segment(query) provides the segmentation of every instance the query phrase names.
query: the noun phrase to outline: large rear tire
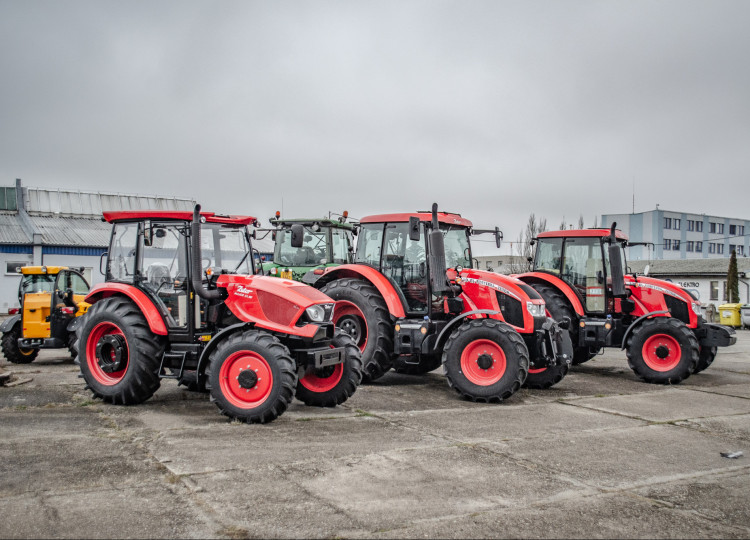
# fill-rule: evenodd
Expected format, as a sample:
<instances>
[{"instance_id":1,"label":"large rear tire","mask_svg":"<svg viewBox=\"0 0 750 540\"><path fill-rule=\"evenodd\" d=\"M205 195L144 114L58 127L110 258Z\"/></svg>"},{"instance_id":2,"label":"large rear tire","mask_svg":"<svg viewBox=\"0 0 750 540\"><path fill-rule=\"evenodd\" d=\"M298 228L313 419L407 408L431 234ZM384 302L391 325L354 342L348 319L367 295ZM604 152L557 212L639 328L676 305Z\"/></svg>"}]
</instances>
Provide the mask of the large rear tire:
<instances>
[{"instance_id":1,"label":"large rear tire","mask_svg":"<svg viewBox=\"0 0 750 540\"><path fill-rule=\"evenodd\" d=\"M84 380L95 396L113 404L132 405L142 403L151 397L160 386L159 368L164 346L161 338L152 333L144 316L135 303L125 297L110 297L95 303L85 315L78 331L79 364Z\"/></svg>"},{"instance_id":2,"label":"large rear tire","mask_svg":"<svg viewBox=\"0 0 750 540\"><path fill-rule=\"evenodd\" d=\"M310 366L298 382L295 397L309 406L328 407L334 407L344 402L354 394L363 377L361 357L361 353L351 337L338 328L332 342L332 348L344 347L346 355L343 363L318 369Z\"/></svg>"},{"instance_id":3,"label":"large rear tire","mask_svg":"<svg viewBox=\"0 0 750 540\"><path fill-rule=\"evenodd\" d=\"M687 378L695 370L699 360L699 343L690 329L680 320L670 317L656 317L651 319L647 319L636 328L628 342L627 353L628 362L632 370L644 381L657 384L676 384Z\"/></svg>"},{"instance_id":4,"label":"large rear tire","mask_svg":"<svg viewBox=\"0 0 750 540\"><path fill-rule=\"evenodd\" d=\"M334 312L334 323L352 337L361 351L364 374L363 381L370 382L384 375L393 365L393 351L394 345L393 326L386 303L376 288L362 279L344 278L327 283L320 290L337 302Z\"/></svg>"},{"instance_id":5,"label":"large rear tire","mask_svg":"<svg viewBox=\"0 0 750 540\"><path fill-rule=\"evenodd\" d=\"M523 384L527 376L529 365L529 354L523 338L511 327L506 323L491 319L477 319L466 321L453 331L445 345L443 353L443 362L445 373L449 386L453 388L464 398L478 402L500 402L514 394Z\"/></svg>"},{"instance_id":6,"label":"large rear tire","mask_svg":"<svg viewBox=\"0 0 750 540\"><path fill-rule=\"evenodd\" d=\"M5 357L9 362L17 364L27 364L33 362L39 353L39 349L33 348L22 348L18 346L18 341L21 337L21 326L18 322L11 330L3 334L1 342L2 351Z\"/></svg>"},{"instance_id":7,"label":"large rear tire","mask_svg":"<svg viewBox=\"0 0 750 540\"><path fill-rule=\"evenodd\" d=\"M211 399L218 407L220 412L228 417L249 423L266 423L272 421L285 412L293 397L297 380L296 367L287 348L274 336L265 332L256 330L245 330L233 334L224 339L210 355L208 383L206 387L210 391Z\"/></svg>"},{"instance_id":8,"label":"large rear tire","mask_svg":"<svg viewBox=\"0 0 750 540\"><path fill-rule=\"evenodd\" d=\"M549 316L559 323L566 317L571 321L568 329L573 347L574 353L572 361L573 366L586 362L596 356L598 350L592 350L588 347L583 347L579 346L579 318L563 294L556 288L546 284L535 283L530 284L544 299Z\"/></svg>"}]
</instances>

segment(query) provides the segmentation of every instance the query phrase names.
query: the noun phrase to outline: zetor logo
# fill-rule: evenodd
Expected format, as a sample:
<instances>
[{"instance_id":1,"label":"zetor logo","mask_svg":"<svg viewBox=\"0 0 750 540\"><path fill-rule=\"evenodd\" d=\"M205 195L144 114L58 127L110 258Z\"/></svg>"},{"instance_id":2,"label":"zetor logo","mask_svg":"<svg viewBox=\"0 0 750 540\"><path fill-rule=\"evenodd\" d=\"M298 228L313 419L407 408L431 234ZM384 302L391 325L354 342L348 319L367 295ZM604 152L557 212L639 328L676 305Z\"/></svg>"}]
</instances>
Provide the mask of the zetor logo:
<instances>
[{"instance_id":1,"label":"zetor logo","mask_svg":"<svg viewBox=\"0 0 750 540\"><path fill-rule=\"evenodd\" d=\"M235 288L235 293L236 295L251 299L253 296L252 297L253 290L245 287L242 285L238 285L236 289Z\"/></svg>"}]
</instances>

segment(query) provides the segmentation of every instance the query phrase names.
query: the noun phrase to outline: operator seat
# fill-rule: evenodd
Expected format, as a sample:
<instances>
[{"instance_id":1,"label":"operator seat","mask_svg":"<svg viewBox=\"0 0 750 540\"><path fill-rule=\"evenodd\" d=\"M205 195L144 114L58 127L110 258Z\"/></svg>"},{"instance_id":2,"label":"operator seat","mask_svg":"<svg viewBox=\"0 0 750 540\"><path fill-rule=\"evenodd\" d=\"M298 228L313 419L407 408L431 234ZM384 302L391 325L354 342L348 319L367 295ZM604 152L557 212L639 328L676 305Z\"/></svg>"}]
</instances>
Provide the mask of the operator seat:
<instances>
[{"instance_id":1,"label":"operator seat","mask_svg":"<svg viewBox=\"0 0 750 540\"><path fill-rule=\"evenodd\" d=\"M172 280L168 266L164 263L154 262L147 267L147 280L150 286L155 290L156 290L166 284L171 284L173 280Z\"/></svg>"}]
</instances>

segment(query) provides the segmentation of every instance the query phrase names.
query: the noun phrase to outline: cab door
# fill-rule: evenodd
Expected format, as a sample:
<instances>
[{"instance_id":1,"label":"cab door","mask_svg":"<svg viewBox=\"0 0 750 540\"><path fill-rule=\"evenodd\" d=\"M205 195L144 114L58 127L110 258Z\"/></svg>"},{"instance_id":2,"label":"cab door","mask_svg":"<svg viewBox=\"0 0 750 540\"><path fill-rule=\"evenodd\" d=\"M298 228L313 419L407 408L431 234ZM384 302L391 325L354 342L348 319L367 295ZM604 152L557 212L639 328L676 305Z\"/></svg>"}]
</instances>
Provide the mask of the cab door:
<instances>
[{"instance_id":1,"label":"cab door","mask_svg":"<svg viewBox=\"0 0 750 540\"><path fill-rule=\"evenodd\" d=\"M66 269L59 272L55 280L54 287L51 297L50 316L50 337L62 340L62 347L68 344L67 327L78 311L79 305L84 299L90 288L88 283L82 275L75 271Z\"/></svg>"}]
</instances>

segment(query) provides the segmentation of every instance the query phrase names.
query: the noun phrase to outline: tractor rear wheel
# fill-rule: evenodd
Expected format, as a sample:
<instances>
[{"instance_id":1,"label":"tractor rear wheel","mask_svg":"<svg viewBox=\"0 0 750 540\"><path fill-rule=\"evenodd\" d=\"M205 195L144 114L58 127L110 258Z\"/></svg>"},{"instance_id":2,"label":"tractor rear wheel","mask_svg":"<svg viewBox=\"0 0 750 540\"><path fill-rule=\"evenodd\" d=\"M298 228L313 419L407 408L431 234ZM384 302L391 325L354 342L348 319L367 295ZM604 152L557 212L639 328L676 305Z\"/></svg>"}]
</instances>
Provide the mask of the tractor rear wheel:
<instances>
[{"instance_id":1,"label":"tractor rear wheel","mask_svg":"<svg viewBox=\"0 0 750 540\"><path fill-rule=\"evenodd\" d=\"M449 386L453 388L463 397L472 401L491 402L499 402L508 398L522 386L527 376L529 365L529 357L528 350L521 336L506 323L491 319L476 319L466 321L451 334L443 350L443 362L445 373Z\"/></svg>"},{"instance_id":2,"label":"tractor rear wheel","mask_svg":"<svg viewBox=\"0 0 750 540\"><path fill-rule=\"evenodd\" d=\"M397 373L411 375L422 375L430 372L438 368L442 363L442 355L440 354L424 355L420 358L418 363L408 363L401 357L397 358L394 362L393 368Z\"/></svg>"},{"instance_id":3,"label":"tractor rear wheel","mask_svg":"<svg viewBox=\"0 0 750 540\"><path fill-rule=\"evenodd\" d=\"M96 397L113 404L131 405L141 403L150 398L160 386L159 368L164 346L161 338L152 333L146 319L136 304L127 298L114 296L101 300L93 304L78 328L79 363L83 378Z\"/></svg>"},{"instance_id":4,"label":"tractor rear wheel","mask_svg":"<svg viewBox=\"0 0 750 540\"><path fill-rule=\"evenodd\" d=\"M534 283L530 285L541 295L545 302L548 315L558 322L562 321L564 317L568 317L571 322L568 329L573 346L574 352L572 364L577 365L586 362L596 356L598 350L593 351L588 347L583 347L579 346L579 318L563 294L556 288L546 284Z\"/></svg>"},{"instance_id":5,"label":"tractor rear wheel","mask_svg":"<svg viewBox=\"0 0 750 540\"><path fill-rule=\"evenodd\" d=\"M656 317L642 322L634 331L628 343L627 352L628 362L631 368L640 378L649 383L664 384L676 384L688 377L696 369L699 359L699 344L691 330L680 320L670 317Z\"/></svg>"},{"instance_id":6,"label":"tractor rear wheel","mask_svg":"<svg viewBox=\"0 0 750 540\"><path fill-rule=\"evenodd\" d=\"M364 375L363 382L370 382L384 375L393 365L392 355L394 346L393 327L386 303L376 288L370 284L360 279L344 278L327 283L320 290L337 302L334 312L334 323L353 338L362 353Z\"/></svg>"},{"instance_id":7,"label":"tractor rear wheel","mask_svg":"<svg viewBox=\"0 0 750 540\"><path fill-rule=\"evenodd\" d=\"M68 348L71 357L74 362L78 355L77 337L75 332L71 331L68 336L67 348Z\"/></svg>"},{"instance_id":8,"label":"tractor rear wheel","mask_svg":"<svg viewBox=\"0 0 750 540\"><path fill-rule=\"evenodd\" d=\"M717 353L717 347L705 347L701 346L700 349L698 362L695 368L692 373L695 374L700 372L704 370L710 366L713 362Z\"/></svg>"},{"instance_id":9,"label":"tractor rear wheel","mask_svg":"<svg viewBox=\"0 0 750 540\"><path fill-rule=\"evenodd\" d=\"M266 423L272 421L285 412L293 397L297 380L296 367L287 348L274 336L266 332L254 330L245 330L233 334L222 341L209 357L209 375L206 387L210 391L211 401L216 403L221 413L231 418L250 423Z\"/></svg>"},{"instance_id":10,"label":"tractor rear wheel","mask_svg":"<svg viewBox=\"0 0 750 540\"><path fill-rule=\"evenodd\" d=\"M337 329L332 342L332 348L344 347L345 351L345 359L343 363L316 369L312 367L308 367L304 375L298 380L295 397L307 405L323 407L333 407L342 403L352 396L362 379L362 371L361 352L351 337L341 330Z\"/></svg>"},{"instance_id":11,"label":"tractor rear wheel","mask_svg":"<svg viewBox=\"0 0 750 540\"><path fill-rule=\"evenodd\" d=\"M3 334L1 344L2 351L6 359L10 362L17 364L27 364L32 362L38 355L40 349L32 348L20 348L17 340L21 338L21 326L18 322L11 330Z\"/></svg>"}]
</instances>

